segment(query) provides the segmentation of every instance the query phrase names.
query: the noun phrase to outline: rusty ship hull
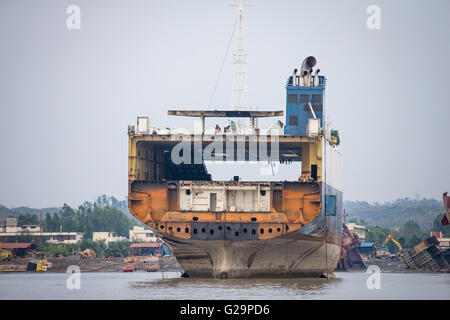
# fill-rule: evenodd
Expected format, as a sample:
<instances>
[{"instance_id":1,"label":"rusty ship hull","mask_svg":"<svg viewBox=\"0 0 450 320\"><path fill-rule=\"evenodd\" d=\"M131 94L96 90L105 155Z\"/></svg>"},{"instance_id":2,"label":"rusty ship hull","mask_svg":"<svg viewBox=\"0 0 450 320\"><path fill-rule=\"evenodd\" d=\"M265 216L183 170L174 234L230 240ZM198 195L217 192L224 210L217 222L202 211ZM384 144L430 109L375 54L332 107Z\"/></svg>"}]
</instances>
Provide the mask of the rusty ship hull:
<instances>
[{"instance_id":1,"label":"rusty ship hull","mask_svg":"<svg viewBox=\"0 0 450 320\"><path fill-rule=\"evenodd\" d=\"M173 253L177 258L183 269L190 277L213 278L285 278L308 277L319 277L333 272L340 255L340 246L335 244L326 245L322 239L312 240L288 239L253 240L237 242L231 241L225 242L212 241L207 243L200 241L178 242L174 243L166 238L165 242L170 245ZM328 259L323 258L328 255Z\"/></svg>"},{"instance_id":2,"label":"rusty ship hull","mask_svg":"<svg viewBox=\"0 0 450 320\"><path fill-rule=\"evenodd\" d=\"M324 103L325 77L311 74L316 61L314 57L308 57L302 65L302 74L297 76L297 68L286 84L286 125L279 121L265 133L255 126L255 118L284 116L284 111L197 110L169 110L168 115L200 118L201 124L200 132L192 133L185 131L177 132L150 128L148 118L139 116L136 129L133 125L128 128L129 141L128 188L129 210L136 218L148 226L168 245L187 275L193 277L231 278L329 276L335 269L341 255L342 221L342 158L338 149L339 137L336 131L329 128L323 120L325 113ZM214 181L206 168L205 161L237 161L269 163L276 161L284 165L298 165L293 174L291 181L244 181L230 173L230 181ZM245 132L239 132L234 124L222 132L219 125L209 131L205 130L206 117L223 118L241 118L249 119L250 128Z\"/></svg>"},{"instance_id":3,"label":"rusty ship hull","mask_svg":"<svg viewBox=\"0 0 450 320\"><path fill-rule=\"evenodd\" d=\"M180 193L185 193L184 187L188 186L192 191L199 185L211 187L212 182L174 181L153 183L137 183L130 186L130 209L139 219L151 227L169 247L185 272L189 277L214 278L276 278L329 276L333 272L340 258L341 248L341 215L327 215L325 206L326 194L337 194L337 212L342 211L342 193L329 185L312 182L283 182L259 183L253 182L239 183L239 187L266 185L268 190L272 195L271 212L225 212L168 210L180 208ZM274 192L277 187L281 189L281 203L274 203ZM236 187L238 183L214 181L215 185L225 184L232 189ZM156 219L157 210L162 215Z\"/></svg>"},{"instance_id":4,"label":"rusty ship hull","mask_svg":"<svg viewBox=\"0 0 450 320\"><path fill-rule=\"evenodd\" d=\"M281 278L314 277L327 276L333 272L340 257L341 248L339 244L332 241L325 241L323 237L319 237L291 234L293 235L264 240L245 240L241 241L225 240L206 241L196 240L175 240L165 237L164 241L168 244L185 272L191 277L208 278Z\"/></svg>"}]
</instances>

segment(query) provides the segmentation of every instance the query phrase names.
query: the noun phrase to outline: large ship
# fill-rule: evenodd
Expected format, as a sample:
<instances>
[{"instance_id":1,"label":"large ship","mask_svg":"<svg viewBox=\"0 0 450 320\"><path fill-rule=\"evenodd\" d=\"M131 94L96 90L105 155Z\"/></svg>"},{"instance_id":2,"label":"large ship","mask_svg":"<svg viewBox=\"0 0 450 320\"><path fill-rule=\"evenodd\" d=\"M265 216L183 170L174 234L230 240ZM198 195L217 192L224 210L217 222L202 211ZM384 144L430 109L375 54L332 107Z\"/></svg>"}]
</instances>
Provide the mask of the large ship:
<instances>
[{"instance_id":1,"label":"large ship","mask_svg":"<svg viewBox=\"0 0 450 320\"><path fill-rule=\"evenodd\" d=\"M326 109L324 103L326 80L315 67L317 60L310 55L288 78L286 85L286 110L262 111L240 110L168 110L168 114L175 116L198 117L200 126L194 131L151 128L147 117L138 117L137 127L128 126L129 141L129 210L136 218L154 230L169 247L188 276L220 278L285 277L315 277L332 275L340 258L342 230L342 168L338 134L325 120ZM264 165L277 162L297 165L298 169L289 181L244 181L230 172L230 181L215 181L208 172L204 161L230 161L259 162ZM246 118L250 122L246 130L238 127L234 121L229 120L230 126L223 129L217 126L211 130L205 130L205 121L207 117L220 118ZM266 132L257 127L257 118L285 116L284 121L279 120Z\"/></svg>"}]
</instances>

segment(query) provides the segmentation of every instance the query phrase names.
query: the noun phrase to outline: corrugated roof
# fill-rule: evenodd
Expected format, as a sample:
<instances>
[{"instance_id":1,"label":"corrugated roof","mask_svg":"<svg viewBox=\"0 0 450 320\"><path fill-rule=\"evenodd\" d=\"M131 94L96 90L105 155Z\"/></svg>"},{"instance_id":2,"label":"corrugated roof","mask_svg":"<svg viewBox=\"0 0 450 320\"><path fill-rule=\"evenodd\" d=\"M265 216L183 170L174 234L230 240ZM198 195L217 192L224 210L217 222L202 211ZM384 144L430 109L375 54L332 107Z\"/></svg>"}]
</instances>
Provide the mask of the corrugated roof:
<instances>
[{"instance_id":1,"label":"corrugated roof","mask_svg":"<svg viewBox=\"0 0 450 320\"><path fill-rule=\"evenodd\" d=\"M360 243L360 247L372 247L374 246L374 242L362 242L364 243Z\"/></svg>"},{"instance_id":2,"label":"corrugated roof","mask_svg":"<svg viewBox=\"0 0 450 320\"><path fill-rule=\"evenodd\" d=\"M130 248L145 248L152 247L156 248L161 247L162 243L160 242L158 243L134 243L130 245Z\"/></svg>"},{"instance_id":3,"label":"corrugated roof","mask_svg":"<svg viewBox=\"0 0 450 320\"><path fill-rule=\"evenodd\" d=\"M8 249L23 249L28 248L33 244L31 243L1 243L1 248Z\"/></svg>"}]
</instances>

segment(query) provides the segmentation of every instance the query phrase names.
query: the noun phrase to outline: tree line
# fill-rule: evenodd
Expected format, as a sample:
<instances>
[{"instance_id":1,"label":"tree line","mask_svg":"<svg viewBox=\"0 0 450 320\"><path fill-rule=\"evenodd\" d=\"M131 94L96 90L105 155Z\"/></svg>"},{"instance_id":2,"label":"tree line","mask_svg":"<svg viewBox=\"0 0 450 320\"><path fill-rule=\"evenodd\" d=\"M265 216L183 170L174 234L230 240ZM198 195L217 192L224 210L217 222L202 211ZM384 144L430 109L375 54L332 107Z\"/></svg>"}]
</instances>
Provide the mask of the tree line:
<instances>
[{"instance_id":1,"label":"tree line","mask_svg":"<svg viewBox=\"0 0 450 320\"><path fill-rule=\"evenodd\" d=\"M112 232L119 236L128 236L129 229L138 224L131 220L119 209L111 207L100 207L96 204L91 208L80 206L76 211L64 203L63 207L60 211L53 214L47 213L43 225L44 231L49 232L83 232L87 238L92 238L93 232Z\"/></svg>"},{"instance_id":2,"label":"tree line","mask_svg":"<svg viewBox=\"0 0 450 320\"><path fill-rule=\"evenodd\" d=\"M391 202L379 203L370 203L363 201L344 201L344 207L349 218L364 219L368 225L392 228L401 228L408 221L412 220L419 224L420 229L427 230L433 227L433 222L436 216L443 214L444 208L442 200L430 199L415 199L403 198Z\"/></svg>"},{"instance_id":3,"label":"tree line","mask_svg":"<svg viewBox=\"0 0 450 320\"><path fill-rule=\"evenodd\" d=\"M95 203L86 202L77 209L73 209L69 205L65 204L57 211L53 213L46 213L45 217L41 222L39 217L35 214L20 214L18 217L18 225L37 225L41 224L44 232L84 232L84 238L92 238L93 232L113 232L115 235L128 237L129 230L139 224L130 218L123 212L126 207L125 201L118 201L113 197L109 198L103 195L97 199Z\"/></svg>"},{"instance_id":4,"label":"tree line","mask_svg":"<svg viewBox=\"0 0 450 320\"><path fill-rule=\"evenodd\" d=\"M103 241L94 241L91 239L85 239L85 237L82 241L76 244L65 244L67 245L50 244L43 242L38 244L38 253L43 256L51 257L55 257L59 255L68 256L77 254L81 251L87 249L91 249L95 252L97 257L101 258L116 257L126 257L131 255L130 241L126 240L114 242L110 242L108 245Z\"/></svg>"}]
</instances>

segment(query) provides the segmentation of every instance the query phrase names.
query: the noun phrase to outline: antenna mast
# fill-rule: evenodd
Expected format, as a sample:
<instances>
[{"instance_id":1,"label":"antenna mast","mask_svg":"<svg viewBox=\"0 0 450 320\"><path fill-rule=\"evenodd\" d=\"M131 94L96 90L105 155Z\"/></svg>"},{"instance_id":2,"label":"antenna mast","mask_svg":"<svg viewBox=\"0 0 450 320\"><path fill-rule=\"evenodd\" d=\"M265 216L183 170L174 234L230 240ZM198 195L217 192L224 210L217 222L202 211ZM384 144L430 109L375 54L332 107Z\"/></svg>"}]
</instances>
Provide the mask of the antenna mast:
<instances>
[{"instance_id":1,"label":"antenna mast","mask_svg":"<svg viewBox=\"0 0 450 320\"><path fill-rule=\"evenodd\" d=\"M248 110L247 84L246 71L247 55L245 49L244 36L243 11L244 5L241 0L239 4L233 5L233 7L238 7L238 33L236 41L236 53L232 56L234 56L234 79L233 83L232 106L234 110Z\"/></svg>"}]
</instances>

